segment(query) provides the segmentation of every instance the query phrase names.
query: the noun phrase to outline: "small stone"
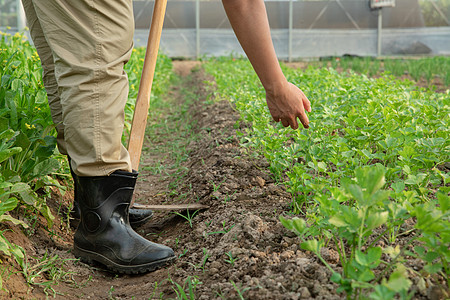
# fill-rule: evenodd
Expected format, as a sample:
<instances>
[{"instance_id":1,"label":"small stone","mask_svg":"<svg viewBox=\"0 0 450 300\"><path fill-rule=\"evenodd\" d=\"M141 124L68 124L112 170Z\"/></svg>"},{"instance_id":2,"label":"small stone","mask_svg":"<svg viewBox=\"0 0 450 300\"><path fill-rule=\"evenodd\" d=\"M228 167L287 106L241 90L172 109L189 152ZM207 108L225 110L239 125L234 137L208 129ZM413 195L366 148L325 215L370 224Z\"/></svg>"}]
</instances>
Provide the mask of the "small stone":
<instances>
[{"instance_id":1,"label":"small stone","mask_svg":"<svg viewBox=\"0 0 450 300\"><path fill-rule=\"evenodd\" d=\"M210 268L209 271L210 274L213 275L218 273L220 271L216 268Z\"/></svg>"},{"instance_id":2,"label":"small stone","mask_svg":"<svg viewBox=\"0 0 450 300\"><path fill-rule=\"evenodd\" d=\"M265 180L259 176L257 176L256 179L256 181L261 188L264 187L265 183Z\"/></svg>"},{"instance_id":3,"label":"small stone","mask_svg":"<svg viewBox=\"0 0 450 300\"><path fill-rule=\"evenodd\" d=\"M294 256L294 252L290 250L287 250L281 253L281 258L285 259L289 259L293 257Z\"/></svg>"},{"instance_id":4,"label":"small stone","mask_svg":"<svg viewBox=\"0 0 450 300\"><path fill-rule=\"evenodd\" d=\"M307 287L301 287L298 291L300 295L300 299L307 299L311 297L311 295Z\"/></svg>"},{"instance_id":5,"label":"small stone","mask_svg":"<svg viewBox=\"0 0 450 300\"><path fill-rule=\"evenodd\" d=\"M299 266L305 266L309 264L310 262L311 261L307 258L297 258L296 260L296 264Z\"/></svg>"},{"instance_id":6,"label":"small stone","mask_svg":"<svg viewBox=\"0 0 450 300\"><path fill-rule=\"evenodd\" d=\"M210 266L211 269L220 269L222 265L219 261L213 261Z\"/></svg>"}]
</instances>

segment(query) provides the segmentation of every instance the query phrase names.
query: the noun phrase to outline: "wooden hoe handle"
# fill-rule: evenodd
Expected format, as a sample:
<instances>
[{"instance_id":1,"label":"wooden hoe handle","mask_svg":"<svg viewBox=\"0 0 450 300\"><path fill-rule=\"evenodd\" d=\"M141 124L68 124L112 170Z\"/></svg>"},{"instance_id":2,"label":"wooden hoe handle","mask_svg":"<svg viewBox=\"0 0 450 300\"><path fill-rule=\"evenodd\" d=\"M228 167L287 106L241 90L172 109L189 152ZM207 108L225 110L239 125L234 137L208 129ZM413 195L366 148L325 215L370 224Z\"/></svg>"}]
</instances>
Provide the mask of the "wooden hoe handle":
<instances>
[{"instance_id":1,"label":"wooden hoe handle","mask_svg":"<svg viewBox=\"0 0 450 300\"><path fill-rule=\"evenodd\" d=\"M159 47L161 34L163 25L167 2L167 0L155 0L152 20L148 40L140 84L139 88L132 122L130 135L128 145L128 151L130 155L132 168L137 171L139 167L140 159L145 133L152 85Z\"/></svg>"}]
</instances>

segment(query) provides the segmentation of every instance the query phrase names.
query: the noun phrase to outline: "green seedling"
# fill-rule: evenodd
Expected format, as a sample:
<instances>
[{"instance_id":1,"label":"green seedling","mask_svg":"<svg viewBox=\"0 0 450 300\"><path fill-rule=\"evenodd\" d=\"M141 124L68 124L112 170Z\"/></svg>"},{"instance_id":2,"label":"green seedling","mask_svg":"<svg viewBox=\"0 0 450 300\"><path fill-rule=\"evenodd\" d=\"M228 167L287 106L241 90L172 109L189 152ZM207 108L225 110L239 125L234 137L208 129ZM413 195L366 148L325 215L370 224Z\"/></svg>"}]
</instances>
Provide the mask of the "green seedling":
<instances>
[{"instance_id":1,"label":"green seedling","mask_svg":"<svg viewBox=\"0 0 450 300\"><path fill-rule=\"evenodd\" d=\"M109 290L108 291L108 299L113 300L118 299L114 296L113 295L113 294L115 290L114 286L111 286Z\"/></svg>"},{"instance_id":2,"label":"green seedling","mask_svg":"<svg viewBox=\"0 0 450 300\"><path fill-rule=\"evenodd\" d=\"M243 295L246 291L250 289L249 287L243 288L242 289L242 285L239 287L237 286L235 282L231 280L232 281L230 281L237 293L238 293L239 299L244 300L245 300L244 295Z\"/></svg>"},{"instance_id":3,"label":"green seedling","mask_svg":"<svg viewBox=\"0 0 450 300\"><path fill-rule=\"evenodd\" d=\"M228 258L224 260L229 263L233 266L234 266L234 263L240 258L235 257L237 258L234 258L230 250L229 252L227 252L225 253Z\"/></svg>"},{"instance_id":4,"label":"green seedling","mask_svg":"<svg viewBox=\"0 0 450 300\"><path fill-rule=\"evenodd\" d=\"M181 254L177 257L180 258L185 255L188 251L189 250L185 248L185 250L184 248L182 253L179 253Z\"/></svg>"},{"instance_id":5,"label":"green seedling","mask_svg":"<svg viewBox=\"0 0 450 300\"><path fill-rule=\"evenodd\" d=\"M223 220L222 225L223 230L217 231L206 233L205 232L205 237L208 237L209 235L218 234L225 234L229 232L235 225L236 224L231 225L227 230L226 225L226 221L224 221Z\"/></svg>"},{"instance_id":6,"label":"green seedling","mask_svg":"<svg viewBox=\"0 0 450 300\"><path fill-rule=\"evenodd\" d=\"M214 192L218 191L220 187L226 180L226 178L224 178L221 182L216 185L214 181L210 181L209 183L211 184L213 188L213 192Z\"/></svg>"},{"instance_id":7,"label":"green seedling","mask_svg":"<svg viewBox=\"0 0 450 300\"><path fill-rule=\"evenodd\" d=\"M188 262L195 270L200 269L204 272L207 261L208 261L209 255L206 248L203 248L203 255L202 259L200 263L196 265L192 263Z\"/></svg>"},{"instance_id":8,"label":"green seedling","mask_svg":"<svg viewBox=\"0 0 450 300\"><path fill-rule=\"evenodd\" d=\"M236 194L237 191L234 191L231 195L227 194L223 200L223 201L225 204L230 201L232 197Z\"/></svg>"},{"instance_id":9,"label":"green seedling","mask_svg":"<svg viewBox=\"0 0 450 300\"><path fill-rule=\"evenodd\" d=\"M198 210L197 210L191 215L189 211L190 210L187 210L186 215L176 212L172 212L175 214L185 219L191 228L193 227L193 219L195 215L200 211Z\"/></svg>"},{"instance_id":10,"label":"green seedling","mask_svg":"<svg viewBox=\"0 0 450 300\"><path fill-rule=\"evenodd\" d=\"M190 300L194 300L195 298L195 290L197 286L198 285L203 283L198 280L198 278L189 276L188 277L182 286L179 284L175 282L170 279L171 283L176 286L173 289L177 295L177 299ZM186 289L187 287L187 291L186 293Z\"/></svg>"}]
</instances>

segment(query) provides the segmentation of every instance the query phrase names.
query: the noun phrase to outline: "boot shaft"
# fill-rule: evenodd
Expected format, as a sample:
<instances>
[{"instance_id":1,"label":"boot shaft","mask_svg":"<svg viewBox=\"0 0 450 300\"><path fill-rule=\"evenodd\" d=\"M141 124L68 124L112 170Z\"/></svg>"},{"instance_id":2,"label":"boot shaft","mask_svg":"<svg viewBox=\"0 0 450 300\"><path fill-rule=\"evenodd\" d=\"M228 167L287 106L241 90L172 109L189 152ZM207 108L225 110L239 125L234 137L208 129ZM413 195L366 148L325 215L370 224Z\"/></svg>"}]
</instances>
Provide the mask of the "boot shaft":
<instances>
[{"instance_id":1,"label":"boot shaft","mask_svg":"<svg viewBox=\"0 0 450 300\"><path fill-rule=\"evenodd\" d=\"M131 173L123 171L117 171L109 176L89 177L83 177L77 176L79 206L81 214L81 230L92 233L98 233L104 230L108 222L115 220L118 222L122 222L128 226L129 222L128 214L129 206L131 202L138 174L138 172Z\"/></svg>"}]
</instances>

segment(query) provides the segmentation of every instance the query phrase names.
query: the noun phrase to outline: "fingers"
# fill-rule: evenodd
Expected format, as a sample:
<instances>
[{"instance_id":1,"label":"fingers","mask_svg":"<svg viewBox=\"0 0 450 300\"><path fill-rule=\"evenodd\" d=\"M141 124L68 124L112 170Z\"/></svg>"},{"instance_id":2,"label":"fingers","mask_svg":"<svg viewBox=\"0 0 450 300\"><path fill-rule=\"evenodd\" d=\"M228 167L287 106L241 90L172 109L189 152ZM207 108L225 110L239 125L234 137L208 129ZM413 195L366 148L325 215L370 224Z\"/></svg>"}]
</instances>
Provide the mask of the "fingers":
<instances>
[{"instance_id":1,"label":"fingers","mask_svg":"<svg viewBox=\"0 0 450 300\"><path fill-rule=\"evenodd\" d=\"M304 128L309 128L309 120L306 113L311 111L311 103L303 92L296 86L289 82L289 88L275 97L272 95L268 95L266 99L267 101L268 107L274 121L277 122L281 122L284 127L290 127L295 130L299 128L299 123L297 119L298 118Z\"/></svg>"},{"instance_id":2,"label":"fingers","mask_svg":"<svg viewBox=\"0 0 450 300\"><path fill-rule=\"evenodd\" d=\"M303 92L301 89L300 92L302 97L301 98L303 102L304 109L308 112L311 112L311 105L309 100Z\"/></svg>"},{"instance_id":3,"label":"fingers","mask_svg":"<svg viewBox=\"0 0 450 300\"><path fill-rule=\"evenodd\" d=\"M288 127L289 126L293 129L295 130L298 129L299 125L297 121L297 117L299 118L304 128L309 128L309 120L305 112L301 113L300 113L293 118L293 117L277 118L273 117L273 119L277 122L281 121L281 122L284 127Z\"/></svg>"},{"instance_id":4,"label":"fingers","mask_svg":"<svg viewBox=\"0 0 450 300\"><path fill-rule=\"evenodd\" d=\"M288 127L289 126L289 122L286 118L282 118L281 121L281 122L284 127Z\"/></svg>"},{"instance_id":5,"label":"fingers","mask_svg":"<svg viewBox=\"0 0 450 300\"><path fill-rule=\"evenodd\" d=\"M305 112L304 111L297 115L297 116L300 120L300 121L302 124L304 128L309 128L309 119Z\"/></svg>"},{"instance_id":6,"label":"fingers","mask_svg":"<svg viewBox=\"0 0 450 300\"><path fill-rule=\"evenodd\" d=\"M296 117L288 116L287 118L283 118L282 121L283 126L286 127L290 126L293 130L298 129L299 125L298 124L297 119Z\"/></svg>"}]
</instances>

